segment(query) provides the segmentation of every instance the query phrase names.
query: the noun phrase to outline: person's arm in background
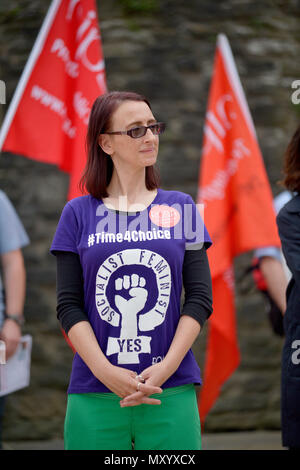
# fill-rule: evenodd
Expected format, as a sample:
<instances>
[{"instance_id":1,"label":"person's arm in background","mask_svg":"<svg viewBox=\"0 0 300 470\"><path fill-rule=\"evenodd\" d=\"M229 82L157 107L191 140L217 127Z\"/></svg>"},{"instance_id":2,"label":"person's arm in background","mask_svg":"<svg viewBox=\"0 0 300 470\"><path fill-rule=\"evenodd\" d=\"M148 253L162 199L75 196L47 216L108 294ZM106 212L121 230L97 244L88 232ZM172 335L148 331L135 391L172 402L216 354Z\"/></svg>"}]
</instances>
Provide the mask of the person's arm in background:
<instances>
[{"instance_id":1,"label":"person's arm in background","mask_svg":"<svg viewBox=\"0 0 300 470\"><path fill-rule=\"evenodd\" d=\"M290 273L287 267L281 251L278 247L268 246L270 247L259 248L255 251L255 255L259 260L259 266L267 286L268 293L273 301L281 311L282 315L284 315L286 308L286 291L290 276ZM276 214L290 201L293 195L291 191L284 190L274 198L274 209Z\"/></svg>"},{"instance_id":2,"label":"person's arm in background","mask_svg":"<svg viewBox=\"0 0 300 470\"><path fill-rule=\"evenodd\" d=\"M268 292L272 299L284 315L286 308L286 291L288 283L281 261L277 259L270 256L265 256L260 259L260 268L264 278L267 286Z\"/></svg>"},{"instance_id":3,"label":"person's arm in background","mask_svg":"<svg viewBox=\"0 0 300 470\"><path fill-rule=\"evenodd\" d=\"M22 251L19 249L4 253L1 256L1 261L3 272L3 283L5 291L5 311L6 315L13 315L22 318L25 298L26 276ZM5 341L6 345L6 358L9 358L15 351L21 338L21 327L13 319L5 318L1 332L1 339Z\"/></svg>"},{"instance_id":4,"label":"person's arm in background","mask_svg":"<svg viewBox=\"0 0 300 470\"><path fill-rule=\"evenodd\" d=\"M254 253L254 257L259 260L259 267L267 287L268 294L280 310L283 316L286 309L286 292L288 281L287 273L283 264L284 262L281 251L278 247L272 246L258 248Z\"/></svg>"},{"instance_id":5,"label":"person's arm in background","mask_svg":"<svg viewBox=\"0 0 300 470\"><path fill-rule=\"evenodd\" d=\"M29 244L29 239L21 221L17 213L12 204L4 192L0 188L0 259L3 277L3 286L5 293L5 305L0 304L2 314L3 306L7 315L19 316L21 318L23 314L26 278L23 255L21 249ZM7 357L10 357L14 352L19 342L21 334L21 329L17 322L11 319L5 319L0 332L1 337L6 343Z\"/></svg>"}]
</instances>

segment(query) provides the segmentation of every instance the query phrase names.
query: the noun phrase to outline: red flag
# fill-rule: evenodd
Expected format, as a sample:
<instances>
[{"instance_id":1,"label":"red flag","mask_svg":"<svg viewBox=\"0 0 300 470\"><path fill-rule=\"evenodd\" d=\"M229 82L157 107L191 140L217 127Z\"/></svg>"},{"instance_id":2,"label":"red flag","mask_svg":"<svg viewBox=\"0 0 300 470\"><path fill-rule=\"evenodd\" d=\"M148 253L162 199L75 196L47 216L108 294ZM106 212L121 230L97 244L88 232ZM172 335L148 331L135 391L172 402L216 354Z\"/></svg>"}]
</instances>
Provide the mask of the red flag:
<instances>
[{"instance_id":1,"label":"red flag","mask_svg":"<svg viewBox=\"0 0 300 470\"><path fill-rule=\"evenodd\" d=\"M104 63L95 4L94 0L53 0L28 60L5 118L0 135L0 149L19 154L40 161L54 164L71 175L68 200L79 195L78 182L86 161L85 148L85 137L90 109L95 98L106 91Z\"/></svg>"},{"instance_id":2,"label":"red flag","mask_svg":"<svg viewBox=\"0 0 300 470\"><path fill-rule=\"evenodd\" d=\"M222 385L234 371L240 362L240 356L236 332L233 262L234 257L242 253L259 247L271 245L280 247L280 242L277 229L272 195L252 120L227 39L224 35L219 35L216 50L212 83L210 90L204 130L204 139L199 181L198 202L204 204L205 222L213 242L212 246L208 251L213 287L213 303L214 311L208 323L208 336L203 385L199 399L199 410L202 423L218 396Z\"/></svg>"}]
</instances>

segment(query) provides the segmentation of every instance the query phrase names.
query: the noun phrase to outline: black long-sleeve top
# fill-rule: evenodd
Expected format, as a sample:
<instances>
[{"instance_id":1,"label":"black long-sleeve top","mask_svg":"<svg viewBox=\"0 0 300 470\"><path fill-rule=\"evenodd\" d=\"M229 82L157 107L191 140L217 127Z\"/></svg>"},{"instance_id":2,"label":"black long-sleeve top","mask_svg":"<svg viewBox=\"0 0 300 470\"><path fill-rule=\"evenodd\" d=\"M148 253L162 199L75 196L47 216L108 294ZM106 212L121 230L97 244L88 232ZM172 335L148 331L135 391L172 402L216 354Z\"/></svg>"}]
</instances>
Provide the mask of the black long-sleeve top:
<instances>
[{"instance_id":1,"label":"black long-sleeve top","mask_svg":"<svg viewBox=\"0 0 300 470\"><path fill-rule=\"evenodd\" d=\"M80 260L78 255L72 252L62 251L56 251L55 253L57 260L57 317L60 322L61 326L66 333L77 323L83 321L88 321L88 317L84 311L84 302L83 275ZM199 322L202 327L207 319L212 314L212 286L209 265L205 247L198 250L186 250L184 258L182 276L183 274L183 285L185 293L184 303L181 311L181 315L187 315L192 317Z\"/></svg>"}]
</instances>

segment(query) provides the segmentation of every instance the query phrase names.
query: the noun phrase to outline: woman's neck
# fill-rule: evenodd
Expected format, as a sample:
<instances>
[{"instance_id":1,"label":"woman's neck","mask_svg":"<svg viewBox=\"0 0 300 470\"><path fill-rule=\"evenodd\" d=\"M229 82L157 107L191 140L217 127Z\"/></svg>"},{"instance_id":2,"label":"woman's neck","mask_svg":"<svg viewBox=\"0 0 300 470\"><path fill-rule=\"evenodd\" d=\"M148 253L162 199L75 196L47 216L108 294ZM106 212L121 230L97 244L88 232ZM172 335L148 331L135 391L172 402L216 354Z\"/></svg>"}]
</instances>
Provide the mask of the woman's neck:
<instances>
[{"instance_id":1,"label":"woman's neck","mask_svg":"<svg viewBox=\"0 0 300 470\"><path fill-rule=\"evenodd\" d=\"M137 172L134 174L122 174L114 170L111 180L107 188L107 190L109 197L115 199L122 198L127 200L129 204L139 203L143 199L149 195L149 194L154 192L147 190L145 180L145 169L143 168L141 172Z\"/></svg>"}]
</instances>

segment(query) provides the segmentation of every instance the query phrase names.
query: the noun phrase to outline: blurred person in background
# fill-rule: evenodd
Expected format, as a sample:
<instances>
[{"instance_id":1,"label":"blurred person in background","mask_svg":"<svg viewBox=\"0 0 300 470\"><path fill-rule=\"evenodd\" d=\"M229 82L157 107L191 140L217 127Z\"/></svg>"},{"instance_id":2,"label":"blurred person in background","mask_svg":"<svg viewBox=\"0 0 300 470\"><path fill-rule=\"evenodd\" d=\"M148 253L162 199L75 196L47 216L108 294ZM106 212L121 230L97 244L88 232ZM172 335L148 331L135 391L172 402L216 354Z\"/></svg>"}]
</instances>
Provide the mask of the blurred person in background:
<instances>
[{"instance_id":1,"label":"blurred person in background","mask_svg":"<svg viewBox=\"0 0 300 470\"><path fill-rule=\"evenodd\" d=\"M14 208L4 192L0 190L0 256L1 264L0 287L0 339L5 342L6 350L6 360L10 358L15 352L21 337L21 328L24 321L23 316L23 311L25 298L26 280L26 275L23 256L21 249L29 243L29 239L25 230ZM2 425L5 401L5 397L0 397L0 450L2 447Z\"/></svg>"},{"instance_id":2,"label":"blurred person in background","mask_svg":"<svg viewBox=\"0 0 300 470\"><path fill-rule=\"evenodd\" d=\"M285 341L282 356L282 379L281 402L282 436L282 443L284 447L300 450L300 127L299 125L286 150L284 161L284 178L283 183L288 190L295 193L294 197L280 210L277 216L277 221L282 247L283 253L292 276L287 288L286 295L287 308L284 317L284 321Z\"/></svg>"},{"instance_id":3,"label":"blurred person in background","mask_svg":"<svg viewBox=\"0 0 300 470\"><path fill-rule=\"evenodd\" d=\"M263 294L266 301L267 312L272 329L274 334L284 337L283 317L286 309L286 291L288 283L291 278L291 274L288 268L281 249L273 246L269 246L260 248L254 251L251 269L257 289ZM285 190L275 197L273 202L275 213L278 214L281 209L286 203L290 201L293 196L292 192Z\"/></svg>"}]
</instances>

